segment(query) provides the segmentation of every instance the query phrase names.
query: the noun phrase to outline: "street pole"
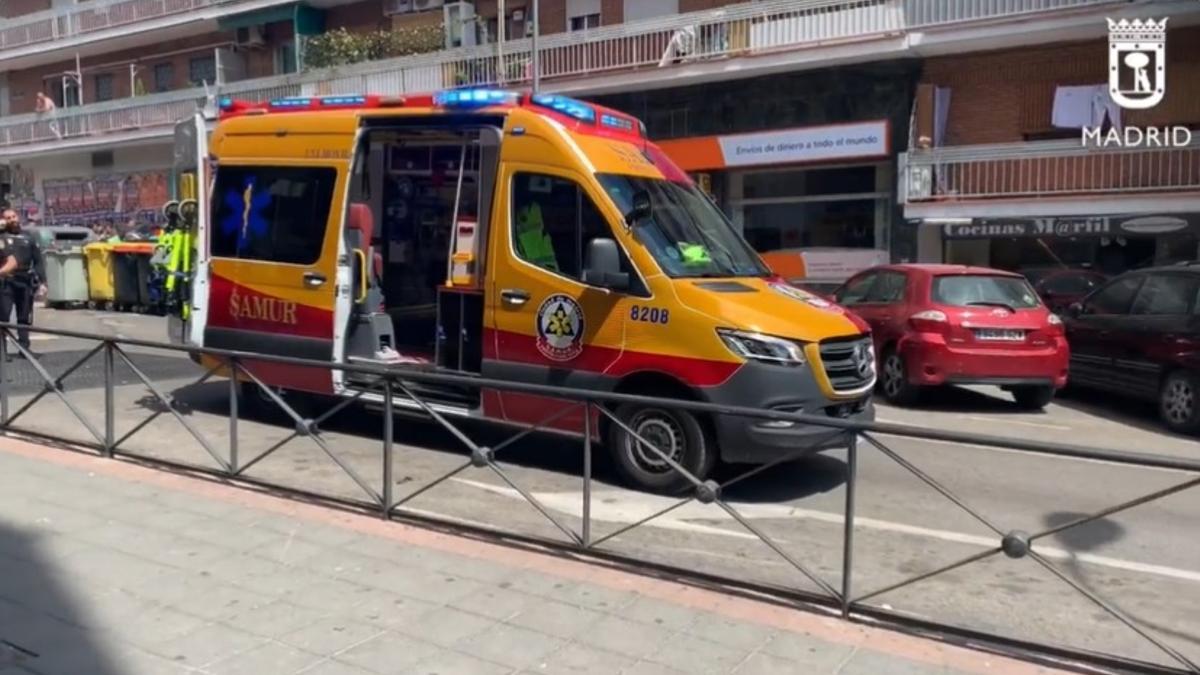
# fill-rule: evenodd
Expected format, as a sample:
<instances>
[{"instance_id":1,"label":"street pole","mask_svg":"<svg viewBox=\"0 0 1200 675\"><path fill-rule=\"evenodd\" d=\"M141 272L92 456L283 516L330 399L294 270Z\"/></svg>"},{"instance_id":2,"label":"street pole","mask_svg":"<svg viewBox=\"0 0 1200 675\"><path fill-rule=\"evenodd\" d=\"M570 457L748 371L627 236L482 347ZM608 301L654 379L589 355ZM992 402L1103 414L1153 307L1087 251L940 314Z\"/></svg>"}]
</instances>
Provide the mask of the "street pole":
<instances>
[{"instance_id":1,"label":"street pole","mask_svg":"<svg viewBox=\"0 0 1200 675\"><path fill-rule=\"evenodd\" d=\"M532 44L532 59L531 63L532 71L532 92L535 94L539 93L540 59L538 48L538 37L540 32L539 19L539 0L533 0L532 5L532 19L533 23Z\"/></svg>"},{"instance_id":2,"label":"street pole","mask_svg":"<svg viewBox=\"0 0 1200 675\"><path fill-rule=\"evenodd\" d=\"M503 47L506 36L506 17L505 0L499 0L498 5L498 35L497 48L498 64L497 69L499 73L499 81L502 85L506 84L506 71L503 53Z\"/></svg>"}]
</instances>

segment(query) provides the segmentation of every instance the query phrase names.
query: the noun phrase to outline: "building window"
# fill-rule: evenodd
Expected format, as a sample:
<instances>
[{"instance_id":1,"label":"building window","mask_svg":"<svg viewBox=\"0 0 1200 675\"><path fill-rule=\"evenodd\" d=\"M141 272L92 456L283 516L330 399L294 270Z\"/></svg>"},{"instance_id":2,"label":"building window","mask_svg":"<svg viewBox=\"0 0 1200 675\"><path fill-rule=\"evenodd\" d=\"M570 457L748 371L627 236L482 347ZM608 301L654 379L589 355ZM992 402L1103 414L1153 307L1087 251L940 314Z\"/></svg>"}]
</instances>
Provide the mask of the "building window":
<instances>
[{"instance_id":1,"label":"building window","mask_svg":"<svg viewBox=\"0 0 1200 675\"><path fill-rule=\"evenodd\" d=\"M98 102L108 101L114 99L114 78L112 74L99 74L94 77L95 91L95 100Z\"/></svg>"},{"instance_id":2,"label":"building window","mask_svg":"<svg viewBox=\"0 0 1200 675\"><path fill-rule=\"evenodd\" d=\"M217 257L267 261L304 265L312 264L320 259L337 171L331 168L293 167L222 167L218 172L213 196L214 224L212 239L212 254Z\"/></svg>"},{"instance_id":3,"label":"building window","mask_svg":"<svg viewBox=\"0 0 1200 675\"><path fill-rule=\"evenodd\" d=\"M170 91L174 85L174 79L173 64L169 63L161 63L154 66L153 70L154 92L163 92Z\"/></svg>"},{"instance_id":4,"label":"building window","mask_svg":"<svg viewBox=\"0 0 1200 675\"><path fill-rule=\"evenodd\" d=\"M275 74L287 74L296 72L296 50L294 42L289 41L281 44L275 49Z\"/></svg>"},{"instance_id":5,"label":"building window","mask_svg":"<svg viewBox=\"0 0 1200 675\"><path fill-rule=\"evenodd\" d=\"M570 17L569 22L569 31L579 31L591 29L599 27L601 15L597 13Z\"/></svg>"},{"instance_id":6,"label":"building window","mask_svg":"<svg viewBox=\"0 0 1200 675\"><path fill-rule=\"evenodd\" d=\"M217 74L215 56L200 57L192 58L189 63L189 82L194 86L201 86L204 84L212 85L216 83L216 76Z\"/></svg>"}]
</instances>

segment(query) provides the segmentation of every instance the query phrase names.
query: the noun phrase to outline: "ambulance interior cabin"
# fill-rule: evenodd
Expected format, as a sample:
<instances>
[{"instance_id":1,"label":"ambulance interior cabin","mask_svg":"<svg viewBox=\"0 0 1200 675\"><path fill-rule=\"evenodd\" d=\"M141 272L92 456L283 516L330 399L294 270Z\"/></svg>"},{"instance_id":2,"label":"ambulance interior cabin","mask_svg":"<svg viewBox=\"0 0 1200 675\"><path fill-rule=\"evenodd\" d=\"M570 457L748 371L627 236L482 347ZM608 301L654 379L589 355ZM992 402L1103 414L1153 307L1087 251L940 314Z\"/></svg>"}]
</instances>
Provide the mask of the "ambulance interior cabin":
<instances>
[{"instance_id":1,"label":"ambulance interior cabin","mask_svg":"<svg viewBox=\"0 0 1200 675\"><path fill-rule=\"evenodd\" d=\"M435 129L391 120L365 133L353 167L345 234L354 262L354 301L347 341L347 357L349 361L407 365L476 373L481 368L484 300L481 260L486 245L490 206L497 175L500 136L496 129L487 127L454 127L442 119ZM438 399L467 404L475 404L476 392L464 391L436 391Z\"/></svg>"}]
</instances>

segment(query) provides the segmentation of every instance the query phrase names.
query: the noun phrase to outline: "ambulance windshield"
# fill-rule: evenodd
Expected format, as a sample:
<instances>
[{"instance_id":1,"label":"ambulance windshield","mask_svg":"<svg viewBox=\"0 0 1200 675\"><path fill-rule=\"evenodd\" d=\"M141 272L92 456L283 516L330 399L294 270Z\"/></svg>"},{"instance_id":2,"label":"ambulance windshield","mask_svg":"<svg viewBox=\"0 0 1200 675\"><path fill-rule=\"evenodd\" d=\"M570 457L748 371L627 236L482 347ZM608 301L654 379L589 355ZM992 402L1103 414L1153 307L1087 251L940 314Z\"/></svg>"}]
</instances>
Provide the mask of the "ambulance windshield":
<instances>
[{"instance_id":1,"label":"ambulance windshield","mask_svg":"<svg viewBox=\"0 0 1200 675\"><path fill-rule=\"evenodd\" d=\"M600 174L596 177L622 213L630 213L633 209L634 196L642 192L649 198L650 215L633 225L635 234L651 253L665 274L673 278L769 276L770 272L742 238L738 236L718 208L691 183L613 174Z\"/></svg>"}]
</instances>

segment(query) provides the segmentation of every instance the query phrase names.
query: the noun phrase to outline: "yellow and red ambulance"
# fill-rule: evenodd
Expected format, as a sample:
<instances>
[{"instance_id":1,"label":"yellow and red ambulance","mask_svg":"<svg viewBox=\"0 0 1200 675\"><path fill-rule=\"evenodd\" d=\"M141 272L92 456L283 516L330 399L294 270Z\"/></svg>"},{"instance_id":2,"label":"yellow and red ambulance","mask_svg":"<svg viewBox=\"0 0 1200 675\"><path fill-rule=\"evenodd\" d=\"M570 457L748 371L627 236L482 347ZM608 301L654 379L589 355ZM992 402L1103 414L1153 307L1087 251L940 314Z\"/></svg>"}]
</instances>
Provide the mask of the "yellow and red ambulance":
<instances>
[{"instance_id":1,"label":"yellow and red ambulance","mask_svg":"<svg viewBox=\"0 0 1200 675\"><path fill-rule=\"evenodd\" d=\"M180 341L195 346L300 357L335 363L372 363L508 381L692 399L706 402L861 419L870 418L875 359L866 326L851 314L774 276L713 203L647 137L640 121L619 112L561 96L485 89L465 89L408 97L350 96L291 98L256 104L223 99L218 123L208 139L199 116L177 132L177 158L193 160L198 185L208 186L200 202L189 312L173 324ZM723 415L700 415L649 402L620 405L614 411L633 431L698 476L706 476L716 462L765 463L800 450L834 447L828 428ZM570 404L565 401L483 387L426 385L416 394L440 413L532 427ZM598 419L593 432L609 447L624 478L638 487L667 491L685 484L661 457L620 427ZM254 375L281 391L354 396L379 404L380 394L344 372L247 361ZM583 434L584 417L576 408L545 425L557 432ZM397 408L417 410L417 402L400 398Z\"/></svg>"}]
</instances>

